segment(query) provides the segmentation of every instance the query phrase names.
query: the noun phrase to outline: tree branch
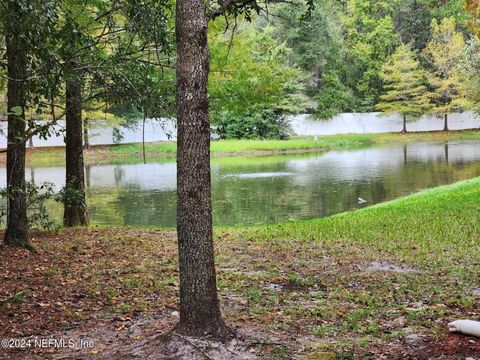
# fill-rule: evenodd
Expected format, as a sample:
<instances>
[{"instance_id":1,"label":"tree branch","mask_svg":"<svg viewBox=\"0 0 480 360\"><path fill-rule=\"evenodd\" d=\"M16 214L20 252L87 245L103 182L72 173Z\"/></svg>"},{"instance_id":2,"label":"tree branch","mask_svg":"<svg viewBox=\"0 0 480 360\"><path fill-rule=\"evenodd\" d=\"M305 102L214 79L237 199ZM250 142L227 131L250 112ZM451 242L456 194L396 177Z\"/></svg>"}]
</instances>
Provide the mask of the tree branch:
<instances>
[{"instance_id":1,"label":"tree branch","mask_svg":"<svg viewBox=\"0 0 480 360\"><path fill-rule=\"evenodd\" d=\"M281 3L294 4L294 0L265 0L261 1L253 0L224 0L218 2L218 7L207 10L206 15L209 20L213 20L218 17L224 15L228 13L239 14L247 10L254 10L258 13L265 7L269 4L277 4ZM313 9L313 0L306 0L309 9Z\"/></svg>"}]
</instances>

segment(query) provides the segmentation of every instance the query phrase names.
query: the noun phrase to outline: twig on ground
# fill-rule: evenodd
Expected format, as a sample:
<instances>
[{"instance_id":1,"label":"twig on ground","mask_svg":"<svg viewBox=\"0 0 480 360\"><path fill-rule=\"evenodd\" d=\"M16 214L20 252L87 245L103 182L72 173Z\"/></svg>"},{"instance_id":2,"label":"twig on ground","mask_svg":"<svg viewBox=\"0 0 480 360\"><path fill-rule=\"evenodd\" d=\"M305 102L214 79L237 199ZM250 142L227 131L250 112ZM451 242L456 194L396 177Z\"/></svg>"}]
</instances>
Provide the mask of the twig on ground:
<instances>
[{"instance_id":1,"label":"twig on ground","mask_svg":"<svg viewBox=\"0 0 480 360\"><path fill-rule=\"evenodd\" d=\"M267 345L280 346L284 345L284 344L280 342L276 342L261 340L254 340L256 341L249 342L248 344L249 348L250 346L259 345Z\"/></svg>"},{"instance_id":2,"label":"twig on ground","mask_svg":"<svg viewBox=\"0 0 480 360\"><path fill-rule=\"evenodd\" d=\"M197 345L192 341L185 337L177 333L173 332L172 335L180 338L189 344L197 350L202 353L202 354L206 359L210 360L214 360L213 358L209 356L207 352Z\"/></svg>"},{"instance_id":3,"label":"twig on ground","mask_svg":"<svg viewBox=\"0 0 480 360\"><path fill-rule=\"evenodd\" d=\"M0 299L0 304L4 304L10 301L11 300L21 296L25 291L23 289L22 291L13 293L13 294L6 297L2 299Z\"/></svg>"}]
</instances>

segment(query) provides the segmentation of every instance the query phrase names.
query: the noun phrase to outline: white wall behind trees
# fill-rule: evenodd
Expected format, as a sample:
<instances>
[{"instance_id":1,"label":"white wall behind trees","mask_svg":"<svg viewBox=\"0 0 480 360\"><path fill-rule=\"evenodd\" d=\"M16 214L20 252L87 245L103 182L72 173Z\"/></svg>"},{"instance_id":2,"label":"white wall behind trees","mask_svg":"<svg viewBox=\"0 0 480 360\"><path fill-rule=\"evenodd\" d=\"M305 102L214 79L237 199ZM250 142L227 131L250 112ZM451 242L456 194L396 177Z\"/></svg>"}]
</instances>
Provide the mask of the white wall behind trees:
<instances>
[{"instance_id":1,"label":"white wall behind trees","mask_svg":"<svg viewBox=\"0 0 480 360\"><path fill-rule=\"evenodd\" d=\"M309 136L316 135L326 135L356 133L360 134L369 133L400 132L402 128L402 120L400 116L383 116L378 113L345 113L328 120L315 120L309 115L297 115L289 117L293 131L297 135ZM170 139L175 141L176 133L175 123L171 120L164 120L161 124L155 120L148 120L146 124L145 133L146 142L166 141ZM114 132L112 127L100 122L92 122L89 131L89 141L91 145L110 144L114 143ZM449 128L453 130L474 129L480 128L480 119L472 112L465 112L449 115ZM434 131L443 129L443 117L429 116L424 116L420 120L407 123L407 131ZM142 127L139 123L135 128L120 128L123 135L122 143L142 142ZM34 136L33 143L34 147L57 146L64 146L63 136L57 137L53 136L46 140ZM0 129L2 133L0 137L0 148L6 148L6 122L0 122ZM64 129L64 122L60 121L56 128Z\"/></svg>"},{"instance_id":2,"label":"white wall behind trees","mask_svg":"<svg viewBox=\"0 0 480 360\"><path fill-rule=\"evenodd\" d=\"M371 133L400 132L402 129L402 118L396 115L384 116L379 113L342 113L328 120L316 120L307 115L299 115L291 117L291 125L296 135L326 135L356 133L360 134ZM472 112L449 114L449 129L454 130L475 129L480 128L480 119ZM413 132L443 130L444 122L443 117L430 116L424 116L417 121L407 122L407 130Z\"/></svg>"}]
</instances>

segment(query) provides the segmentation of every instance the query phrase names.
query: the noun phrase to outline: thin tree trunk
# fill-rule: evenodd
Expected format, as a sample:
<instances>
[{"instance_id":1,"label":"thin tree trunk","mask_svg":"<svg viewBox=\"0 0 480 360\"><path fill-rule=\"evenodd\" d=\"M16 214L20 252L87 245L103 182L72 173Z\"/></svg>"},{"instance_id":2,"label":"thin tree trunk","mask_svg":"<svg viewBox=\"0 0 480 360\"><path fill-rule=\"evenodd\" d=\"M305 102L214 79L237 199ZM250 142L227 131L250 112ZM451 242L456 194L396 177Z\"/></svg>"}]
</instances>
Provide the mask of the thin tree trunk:
<instances>
[{"instance_id":1,"label":"thin tree trunk","mask_svg":"<svg viewBox=\"0 0 480 360\"><path fill-rule=\"evenodd\" d=\"M25 114L26 89L25 76L27 69L26 51L20 39L20 34L15 30L16 24L8 24L6 38L7 73L8 77L7 88L8 127L7 142L7 190L8 194L7 207L7 220L4 241L6 245L29 247L28 236L27 207L25 173L25 159L26 147L23 139L26 131ZM17 5L13 2L9 2L9 11L12 16L18 13Z\"/></svg>"},{"instance_id":2,"label":"thin tree trunk","mask_svg":"<svg viewBox=\"0 0 480 360\"><path fill-rule=\"evenodd\" d=\"M77 73L76 64L72 63L70 67L71 76L66 82L66 185L64 197L64 225L68 227L88 225L88 219L85 196L84 173L83 147L82 114L82 87L80 79L80 74Z\"/></svg>"},{"instance_id":3,"label":"thin tree trunk","mask_svg":"<svg viewBox=\"0 0 480 360\"><path fill-rule=\"evenodd\" d=\"M91 184L91 167L90 165L86 165L85 168L85 179L86 187L89 188L90 188Z\"/></svg>"},{"instance_id":4,"label":"thin tree trunk","mask_svg":"<svg viewBox=\"0 0 480 360\"><path fill-rule=\"evenodd\" d=\"M449 131L448 124L448 115L446 112L444 115L444 131L448 132Z\"/></svg>"},{"instance_id":5,"label":"thin tree trunk","mask_svg":"<svg viewBox=\"0 0 480 360\"><path fill-rule=\"evenodd\" d=\"M219 338L223 337L229 332L221 316L217 292L212 229L211 182L210 165L210 128L208 110L207 84L209 69L209 52L207 40L207 20L204 0L183 0L176 2L177 75L177 119L178 123L177 158L177 222L180 280L180 321L176 329L181 333L196 336L203 336L207 335Z\"/></svg>"},{"instance_id":6,"label":"thin tree trunk","mask_svg":"<svg viewBox=\"0 0 480 360\"><path fill-rule=\"evenodd\" d=\"M403 116L403 128L401 132L403 134L407 133L406 122L407 124L407 119L405 113Z\"/></svg>"},{"instance_id":7,"label":"thin tree trunk","mask_svg":"<svg viewBox=\"0 0 480 360\"><path fill-rule=\"evenodd\" d=\"M90 148L89 138L88 127L88 120L89 119L85 118L83 120L83 140L85 150Z\"/></svg>"},{"instance_id":8,"label":"thin tree trunk","mask_svg":"<svg viewBox=\"0 0 480 360\"><path fill-rule=\"evenodd\" d=\"M315 70L314 88L314 89L317 93L320 89L322 84L321 85L322 75L322 70L320 66L317 66Z\"/></svg>"},{"instance_id":9,"label":"thin tree trunk","mask_svg":"<svg viewBox=\"0 0 480 360\"><path fill-rule=\"evenodd\" d=\"M34 147L33 140L33 136L30 136L28 140L28 146L29 148L33 148ZM30 122L28 123L32 124L34 122L33 119L32 113L30 111Z\"/></svg>"},{"instance_id":10,"label":"thin tree trunk","mask_svg":"<svg viewBox=\"0 0 480 360\"><path fill-rule=\"evenodd\" d=\"M34 146L33 141L33 137L30 137L28 141L29 145L28 144L29 148L33 148Z\"/></svg>"},{"instance_id":11,"label":"thin tree trunk","mask_svg":"<svg viewBox=\"0 0 480 360\"><path fill-rule=\"evenodd\" d=\"M145 112L146 111L142 110L143 114L142 132L142 143L143 159L145 165L146 163L146 157L145 140L145 129L146 117Z\"/></svg>"}]
</instances>

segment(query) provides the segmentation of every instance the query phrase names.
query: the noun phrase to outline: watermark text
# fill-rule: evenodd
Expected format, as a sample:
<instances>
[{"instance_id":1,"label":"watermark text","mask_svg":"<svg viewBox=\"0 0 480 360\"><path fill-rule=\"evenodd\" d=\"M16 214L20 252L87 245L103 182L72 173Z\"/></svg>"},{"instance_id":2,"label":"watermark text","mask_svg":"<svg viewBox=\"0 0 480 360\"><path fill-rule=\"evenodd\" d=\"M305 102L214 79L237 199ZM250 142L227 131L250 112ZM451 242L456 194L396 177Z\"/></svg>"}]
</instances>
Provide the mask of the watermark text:
<instances>
[{"instance_id":1,"label":"watermark text","mask_svg":"<svg viewBox=\"0 0 480 360\"><path fill-rule=\"evenodd\" d=\"M34 337L32 338L5 338L0 340L1 348L6 349L17 349L40 348L54 348L58 349L67 348L93 348L94 344L93 340L87 339L58 338L44 337L46 338Z\"/></svg>"}]
</instances>

